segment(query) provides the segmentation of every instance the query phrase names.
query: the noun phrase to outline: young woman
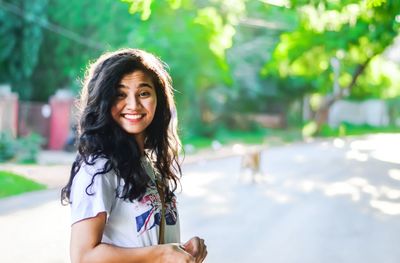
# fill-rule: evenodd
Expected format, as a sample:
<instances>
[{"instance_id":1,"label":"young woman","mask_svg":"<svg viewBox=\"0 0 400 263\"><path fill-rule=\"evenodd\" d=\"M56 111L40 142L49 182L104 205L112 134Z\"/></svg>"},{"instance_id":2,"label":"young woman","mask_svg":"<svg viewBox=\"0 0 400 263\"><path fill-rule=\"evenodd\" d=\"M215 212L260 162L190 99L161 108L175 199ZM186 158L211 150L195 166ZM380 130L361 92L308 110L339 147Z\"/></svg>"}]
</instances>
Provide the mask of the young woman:
<instances>
[{"instance_id":1,"label":"young woman","mask_svg":"<svg viewBox=\"0 0 400 263\"><path fill-rule=\"evenodd\" d=\"M71 261L75 263L116 262L120 263L149 262L202 262L208 253L203 239L195 236L184 244L180 243L179 219L174 192L177 188L181 172L177 156L180 143L176 133L175 122L171 120L172 113L175 109L171 79L160 60L151 54L137 49L125 49L103 55L88 69L80 99L81 112L79 126L78 153L72 167L69 182L62 190L62 201L71 204L72 222L70 248Z\"/></svg>"}]
</instances>

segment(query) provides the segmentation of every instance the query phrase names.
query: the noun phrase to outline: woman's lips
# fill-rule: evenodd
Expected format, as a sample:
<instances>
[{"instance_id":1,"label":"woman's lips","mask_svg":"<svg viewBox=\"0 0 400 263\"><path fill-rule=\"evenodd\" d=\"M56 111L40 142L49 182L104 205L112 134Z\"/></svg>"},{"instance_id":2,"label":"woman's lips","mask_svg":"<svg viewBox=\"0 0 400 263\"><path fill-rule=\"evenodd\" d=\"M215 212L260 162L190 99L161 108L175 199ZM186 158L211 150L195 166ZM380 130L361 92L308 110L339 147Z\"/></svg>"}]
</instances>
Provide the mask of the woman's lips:
<instances>
[{"instance_id":1,"label":"woman's lips","mask_svg":"<svg viewBox=\"0 0 400 263\"><path fill-rule=\"evenodd\" d=\"M126 120L136 121L134 120L139 120L145 116L145 114L121 114L123 118L128 119Z\"/></svg>"}]
</instances>

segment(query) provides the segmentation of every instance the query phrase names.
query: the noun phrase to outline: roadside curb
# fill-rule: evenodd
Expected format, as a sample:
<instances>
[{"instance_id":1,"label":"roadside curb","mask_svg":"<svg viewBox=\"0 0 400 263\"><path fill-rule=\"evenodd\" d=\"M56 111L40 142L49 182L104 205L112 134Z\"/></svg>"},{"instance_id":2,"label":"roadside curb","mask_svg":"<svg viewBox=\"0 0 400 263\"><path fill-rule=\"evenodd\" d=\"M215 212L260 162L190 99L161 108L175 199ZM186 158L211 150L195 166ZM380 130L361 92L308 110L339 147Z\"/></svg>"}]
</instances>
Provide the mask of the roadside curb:
<instances>
[{"instance_id":1,"label":"roadside curb","mask_svg":"<svg viewBox=\"0 0 400 263\"><path fill-rule=\"evenodd\" d=\"M41 205L47 201L51 201L53 200L60 199L60 189L47 189L43 190L37 191L23 193L23 194L1 198L0 201L0 216L3 215L16 212L23 210Z\"/></svg>"}]
</instances>

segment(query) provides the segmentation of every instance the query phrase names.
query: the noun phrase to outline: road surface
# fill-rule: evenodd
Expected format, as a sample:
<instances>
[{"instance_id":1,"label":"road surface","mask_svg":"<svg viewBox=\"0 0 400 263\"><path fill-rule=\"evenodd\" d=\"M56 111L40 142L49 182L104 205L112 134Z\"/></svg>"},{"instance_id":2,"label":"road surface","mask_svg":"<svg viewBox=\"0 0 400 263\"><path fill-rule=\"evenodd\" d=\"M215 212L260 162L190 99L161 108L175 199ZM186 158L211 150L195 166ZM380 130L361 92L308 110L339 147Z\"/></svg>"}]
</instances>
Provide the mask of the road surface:
<instances>
[{"instance_id":1,"label":"road surface","mask_svg":"<svg viewBox=\"0 0 400 263\"><path fill-rule=\"evenodd\" d=\"M261 155L262 171L253 183L248 172L240 169L240 155L205 161L198 161L184 166L183 190L179 195L179 203L183 241L194 235L204 236L209 250L208 263L233 263L260 262L283 263L400 263L400 153L400 135L376 135L360 138L325 140L267 148ZM53 190L29 194L0 201L0 263L18 262L57 263L68 263L69 208L61 206L58 199L59 190L56 186Z\"/></svg>"}]
</instances>

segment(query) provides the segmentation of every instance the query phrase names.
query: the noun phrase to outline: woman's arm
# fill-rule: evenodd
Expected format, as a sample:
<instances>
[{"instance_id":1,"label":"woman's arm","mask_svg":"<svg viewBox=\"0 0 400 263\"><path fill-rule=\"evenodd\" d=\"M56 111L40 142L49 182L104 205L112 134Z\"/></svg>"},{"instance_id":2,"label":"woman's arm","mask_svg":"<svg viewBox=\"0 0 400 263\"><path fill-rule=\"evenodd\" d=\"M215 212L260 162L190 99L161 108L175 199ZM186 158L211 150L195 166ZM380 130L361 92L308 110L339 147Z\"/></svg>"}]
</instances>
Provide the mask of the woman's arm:
<instances>
[{"instance_id":1,"label":"woman's arm","mask_svg":"<svg viewBox=\"0 0 400 263\"><path fill-rule=\"evenodd\" d=\"M183 250L179 244L169 244L152 246L140 248L123 248L107 244L101 243L102 235L106 220L106 213L103 212L94 217L86 219L75 223L72 225L71 234L70 251L72 263L132 263L139 262L143 263L147 262L158 263L195 263L200 262L198 255L192 255Z\"/></svg>"}]
</instances>

